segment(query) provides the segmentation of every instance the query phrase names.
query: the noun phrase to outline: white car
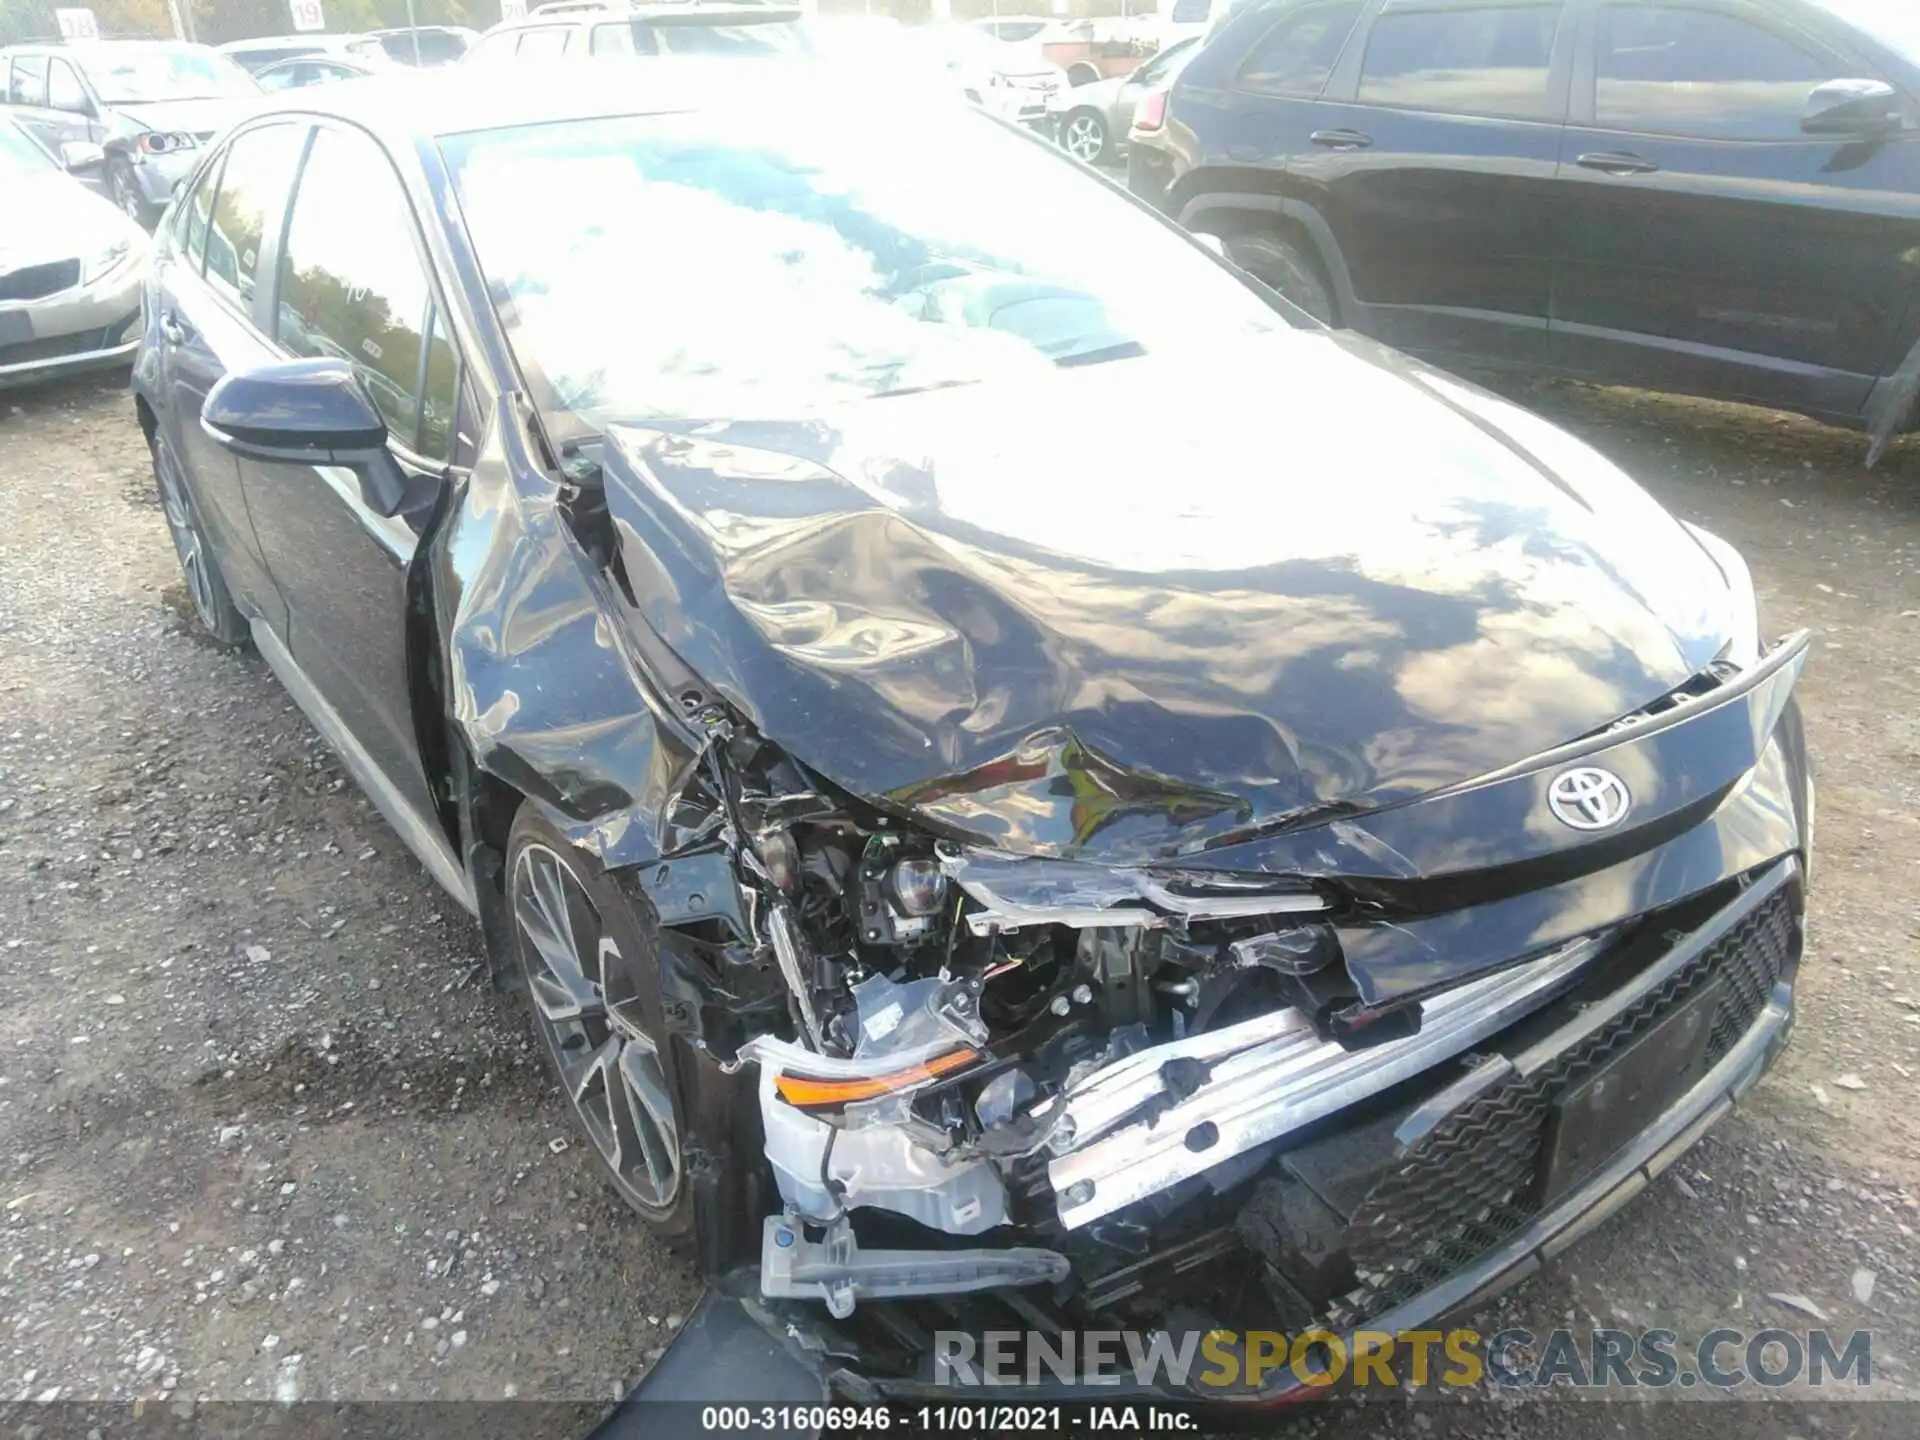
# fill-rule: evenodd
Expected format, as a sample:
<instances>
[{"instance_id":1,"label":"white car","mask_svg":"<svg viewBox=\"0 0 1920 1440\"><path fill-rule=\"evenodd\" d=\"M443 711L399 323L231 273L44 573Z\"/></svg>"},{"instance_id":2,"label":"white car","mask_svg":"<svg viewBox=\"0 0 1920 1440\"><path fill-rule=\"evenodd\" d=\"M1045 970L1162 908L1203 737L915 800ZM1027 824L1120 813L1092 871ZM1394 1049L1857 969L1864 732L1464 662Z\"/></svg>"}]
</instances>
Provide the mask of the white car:
<instances>
[{"instance_id":1,"label":"white car","mask_svg":"<svg viewBox=\"0 0 1920 1440\"><path fill-rule=\"evenodd\" d=\"M1054 97L1070 87L1065 70L1046 59L1036 44L1029 41L1001 40L975 25L928 26L912 33L920 43L929 47L938 65L957 84L967 99L1003 119L1047 132L1052 127L1048 109Z\"/></svg>"},{"instance_id":2,"label":"white car","mask_svg":"<svg viewBox=\"0 0 1920 1440\"><path fill-rule=\"evenodd\" d=\"M90 141L67 141L58 161L13 120L0 113L0 191L10 202L0 206L0 388L72 371L129 364L142 332L142 293L150 242L146 231L106 199L84 187L63 170L98 172L105 163L105 151Z\"/></svg>"}]
</instances>

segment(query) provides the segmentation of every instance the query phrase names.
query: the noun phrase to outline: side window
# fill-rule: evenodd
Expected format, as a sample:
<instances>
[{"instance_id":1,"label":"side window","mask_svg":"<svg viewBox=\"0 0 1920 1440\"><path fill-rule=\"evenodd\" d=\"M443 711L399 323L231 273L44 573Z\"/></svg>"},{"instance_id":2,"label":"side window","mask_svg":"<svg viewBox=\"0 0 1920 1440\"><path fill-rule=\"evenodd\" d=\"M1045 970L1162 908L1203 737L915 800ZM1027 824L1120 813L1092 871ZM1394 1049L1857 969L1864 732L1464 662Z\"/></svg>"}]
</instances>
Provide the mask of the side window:
<instances>
[{"instance_id":1,"label":"side window","mask_svg":"<svg viewBox=\"0 0 1920 1440\"><path fill-rule=\"evenodd\" d=\"M563 54L571 33L571 27L559 26L545 26L523 32L518 52L521 58L541 59L556 58Z\"/></svg>"},{"instance_id":2,"label":"side window","mask_svg":"<svg viewBox=\"0 0 1920 1440\"><path fill-rule=\"evenodd\" d=\"M1811 90L1826 80L1842 77L1847 67L1756 23L1723 13L1661 5L1608 6L1600 12L1596 49L1595 122L1605 128L1723 138L1762 139L1800 138L1801 115Z\"/></svg>"},{"instance_id":3,"label":"side window","mask_svg":"<svg viewBox=\"0 0 1920 1440\"><path fill-rule=\"evenodd\" d=\"M1439 10L1387 10L1376 20L1368 39L1357 96L1359 103L1413 109L1526 119L1560 119L1549 98L1549 64L1562 7L1557 4L1502 4Z\"/></svg>"},{"instance_id":4,"label":"side window","mask_svg":"<svg viewBox=\"0 0 1920 1440\"><path fill-rule=\"evenodd\" d=\"M435 307L430 309L423 369L423 383L418 453L433 459L445 459L450 456L458 390L459 369L458 354L442 314Z\"/></svg>"},{"instance_id":5,"label":"side window","mask_svg":"<svg viewBox=\"0 0 1920 1440\"><path fill-rule=\"evenodd\" d=\"M203 268L213 200L218 185L224 157L217 157L202 170L198 183L188 197L175 206L174 236L178 252L186 265L197 273Z\"/></svg>"},{"instance_id":6,"label":"side window","mask_svg":"<svg viewBox=\"0 0 1920 1440\"><path fill-rule=\"evenodd\" d=\"M260 248L269 226L277 227L284 217L286 197L307 131L303 124L273 124L243 132L230 143L208 226L204 274L209 283L245 310L252 310Z\"/></svg>"},{"instance_id":7,"label":"side window","mask_svg":"<svg viewBox=\"0 0 1920 1440\"><path fill-rule=\"evenodd\" d=\"M56 58L49 62L47 77L47 104L52 108L73 113L85 114L92 110L85 91L71 66L66 61Z\"/></svg>"},{"instance_id":8,"label":"side window","mask_svg":"<svg viewBox=\"0 0 1920 1440\"><path fill-rule=\"evenodd\" d=\"M513 30L488 34L476 43L471 53L475 59L491 61L511 58L517 49L523 31Z\"/></svg>"},{"instance_id":9,"label":"side window","mask_svg":"<svg viewBox=\"0 0 1920 1440\"><path fill-rule=\"evenodd\" d=\"M277 339L293 354L310 357L332 356L352 363L396 441L433 459L445 459L453 411L453 379L457 369L451 345L443 337L441 358L435 360L430 319L432 293L415 247L413 221L399 181L383 152L368 137L324 128L316 136L296 194L282 260Z\"/></svg>"},{"instance_id":10,"label":"side window","mask_svg":"<svg viewBox=\"0 0 1920 1440\"><path fill-rule=\"evenodd\" d=\"M640 21L624 21L617 23L594 25L590 35L590 54L596 57L615 58L657 54L659 50L652 27Z\"/></svg>"},{"instance_id":11,"label":"side window","mask_svg":"<svg viewBox=\"0 0 1920 1440\"><path fill-rule=\"evenodd\" d=\"M24 106L44 107L47 100L47 59L43 56L20 56L14 62L11 93L13 103Z\"/></svg>"},{"instance_id":12,"label":"side window","mask_svg":"<svg viewBox=\"0 0 1920 1440\"><path fill-rule=\"evenodd\" d=\"M426 65L444 64L459 60L466 52L466 46L458 36L444 32L430 31L419 34L419 54L421 62ZM407 43L407 59L412 59L412 43L410 38Z\"/></svg>"},{"instance_id":13,"label":"side window","mask_svg":"<svg viewBox=\"0 0 1920 1440\"><path fill-rule=\"evenodd\" d=\"M1334 0L1328 3L1290 11L1250 49L1240 68L1235 83L1238 88L1256 93L1295 98L1317 98L1331 75L1362 10L1361 0Z\"/></svg>"}]
</instances>

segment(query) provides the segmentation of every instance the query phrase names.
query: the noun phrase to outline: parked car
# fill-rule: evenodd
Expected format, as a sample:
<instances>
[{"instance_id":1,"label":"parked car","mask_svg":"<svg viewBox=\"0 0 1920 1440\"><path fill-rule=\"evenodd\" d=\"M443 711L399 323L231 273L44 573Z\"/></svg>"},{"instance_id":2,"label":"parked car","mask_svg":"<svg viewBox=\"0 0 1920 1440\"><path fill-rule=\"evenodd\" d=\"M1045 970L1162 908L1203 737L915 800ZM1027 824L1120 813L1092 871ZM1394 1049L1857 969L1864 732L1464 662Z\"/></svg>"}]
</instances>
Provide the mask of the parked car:
<instances>
[{"instance_id":1,"label":"parked car","mask_svg":"<svg viewBox=\"0 0 1920 1440\"><path fill-rule=\"evenodd\" d=\"M133 392L195 611L217 640L253 644L528 995L534 1031L607 1178L639 1215L757 1286L792 1355L831 1356L852 1394L885 1394L919 1372L909 1335L989 1325L1061 1331L1192 1324L1414 1328L1565 1246L1686 1150L1762 1073L1788 1036L1814 803L1794 693L1808 638L1763 643L1748 569L1727 543L1675 519L1591 448L1513 405L1357 336L1334 334L1084 168L949 97L821 85L812 69L662 63L637 87L622 67L442 73L315 89L237 127L197 171L158 241ZM1242 1399L1272 1401L1298 1378L1278 1365ZM1084 424L1111 414L1177 414L1178 426Z\"/></svg>"},{"instance_id":2,"label":"parked car","mask_svg":"<svg viewBox=\"0 0 1920 1440\"><path fill-rule=\"evenodd\" d=\"M1875 454L1909 417L1920 376L1920 295L1912 262L1920 226L1920 12L1854 0L1583 0L1522 4L1477 0L1435 6L1365 0L1252 0L1207 42L1162 101L1140 107L1130 158L1131 188L1189 225L1219 234L1234 258L1317 316L1430 357L1548 371L1781 407L1872 430Z\"/></svg>"},{"instance_id":3,"label":"parked car","mask_svg":"<svg viewBox=\"0 0 1920 1440\"><path fill-rule=\"evenodd\" d=\"M377 40L389 58L400 64L424 68L456 63L462 59L478 39L480 32L464 26L423 25L418 27L377 30L366 33L366 38Z\"/></svg>"},{"instance_id":4,"label":"parked car","mask_svg":"<svg viewBox=\"0 0 1920 1440\"><path fill-rule=\"evenodd\" d=\"M1039 15L987 16L967 22L972 29L992 40L1004 42L1021 43L1034 42L1050 31L1058 31L1062 23L1050 16Z\"/></svg>"},{"instance_id":5,"label":"parked car","mask_svg":"<svg viewBox=\"0 0 1920 1440\"><path fill-rule=\"evenodd\" d=\"M497 25L485 32L468 52L468 61L583 59L624 59L665 54L731 57L796 55L807 52L798 9L748 3L710 3L706 0L679 0L675 3L625 5L572 2L541 8L526 18Z\"/></svg>"},{"instance_id":6,"label":"parked car","mask_svg":"<svg viewBox=\"0 0 1920 1440\"><path fill-rule=\"evenodd\" d=\"M259 100L261 92L244 71L207 46L174 42L108 41L57 45L24 45L0 48L0 111L10 115L56 153L66 141L86 141L105 151L104 184L122 211L150 230L171 197L175 185L194 165L197 149Z\"/></svg>"},{"instance_id":7,"label":"parked car","mask_svg":"<svg viewBox=\"0 0 1920 1440\"><path fill-rule=\"evenodd\" d=\"M1126 140L1139 99L1151 89L1168 85L1189 60L1200 43L1197 37L1179 40L1123 76L1082 85L1053 96L1050 108L1055 134L1060 144L1078 159L1091 164L1106 163L1124 154Z\"/></svg>"},{"instance_id":8,"label":"parked car","mask_svg":"<svg viewBox=\"0 0 1920 1440\"><path fill-rule=\"evenodd\" d=\"M1171 0L1159 24L1163 45L1169 46L1182 40L1203 40L1227 9L1227 0Z\"/></svg>"},{"instance_id":9,"label":"parked car","mask_svg":"<svg viewBox=\"0 0 1920 1440\"><path fill-rule=\"evenodd\" d=\"M129 364L141 334L141 301L149 243L147 234L100 195L78 183L68 170L96 172L106 163L103 149L89 141L67 141L58 160L12 117L0 115L0 230L0 388L80 370Z\"/></svg>"},{"instance_id":10,"label":"parked car","mask_svg":"<svg viewBox=\"0 0 1920 1440\"><path fill-rule=\"evenodd\" d=\"M232 41L218 46L219 50L250 73L257 73L267 67L293 58L328 56L343 57L370 66L383 64L389 59L381 40L371 35L308 32L289 35L258 37Z\"/></svg>"},{"instance_id":11,"label":"parked car","mask_svg":"<svg viewBox=\"0 0 1920 1440\"><path fill-rule=\"evenodd\" d=\"M1039 47L1032 43L997 39L974 25L932 25L908 32L908 38L967 100L1002 119L1039 131L1049 130L1049 107L1055 97L1071 88L1065 71L1045 58Z\"/></svg>"},{"instance_id":12,"label":"parked car","mask_svg":"<svg viewBox=\"0 0 1920 1440\"><path fill-rule=\"evenodd\" d=\"M270 93L380 74L391 67L386 65L370 65L359 59L322 55L292 58L263 67L254 74L255 81L265 91Z\"/></svg>"}]
</instances>

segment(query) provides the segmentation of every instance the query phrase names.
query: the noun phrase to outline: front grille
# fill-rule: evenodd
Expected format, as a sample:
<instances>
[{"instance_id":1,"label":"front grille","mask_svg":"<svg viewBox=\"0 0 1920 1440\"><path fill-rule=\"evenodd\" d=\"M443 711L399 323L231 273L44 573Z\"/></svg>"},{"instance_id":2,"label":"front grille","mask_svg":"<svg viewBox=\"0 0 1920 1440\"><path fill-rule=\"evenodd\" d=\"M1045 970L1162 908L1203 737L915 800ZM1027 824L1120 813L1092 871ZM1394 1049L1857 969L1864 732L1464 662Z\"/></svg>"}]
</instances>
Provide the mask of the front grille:
<instances>
[{"instance_id":1,"label":"front grille","mask_svg":"<svg viewBox=\"0 0 1920 1440\"><path fill-rule=\"evenodd\" d=\"M40 299L77 285L80 277L80 262L77 258L26 267L0 274L0 300L14 300L19 301Z\"/></svg>"},{"instance_id":2,"label":"front grille","mask_svg":"<svg viewBox=\"0 0 1920 1440\"><path fill-rule=\"evenodd\" d=\"M136 323L140 312L136 310L106 326L61 336L38 338L9 346L0 346L0 368L103 351L125 344L137 336Z\"/></svg>"},{"instance_id":3,"label":"front grille","mask_svg":"<svg viewBox=\"0 0 1920 1440\"><path fill-rule=\"evenodd\" d=\"M1579 1041L1534 1075L1509 1077L1447 1116L1374 1186L1352 1217L1347 1238L1362 1288L1344 1298L1331 1319L1356 1325L1398 1306L1465 1268L1526 1228L1539 1214L1539 1187L1549 1122L1557 1101L1717 979L1725 988L1708 1033L1707 1064L1717 1063L1753 1024L1773 987L1796 955L1798 892L1782 888L1682 968L1601 1029Z\"/></svg>"}]
</instances>

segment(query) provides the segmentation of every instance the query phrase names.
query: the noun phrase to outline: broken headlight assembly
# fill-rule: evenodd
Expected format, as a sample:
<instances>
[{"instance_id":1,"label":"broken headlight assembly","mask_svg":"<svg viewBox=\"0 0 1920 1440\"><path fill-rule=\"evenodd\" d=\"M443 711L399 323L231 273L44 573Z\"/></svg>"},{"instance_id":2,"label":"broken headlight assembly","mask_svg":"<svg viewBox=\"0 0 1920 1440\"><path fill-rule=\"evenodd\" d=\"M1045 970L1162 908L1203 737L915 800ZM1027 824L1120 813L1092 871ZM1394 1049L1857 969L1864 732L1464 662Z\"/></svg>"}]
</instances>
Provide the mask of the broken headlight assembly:
<instances>
[{"instance_id":1,"label":"broken headlight assembly","mask_svg":"<svg viewBox=\"0 0 1920 1440\"><path fill-rule=\"evenodd\" d=\"M841 1317L861 1301L1017 1287L1065 1278L1076 1237L1100 1246L1138 1230L1142 1207L1171 1213L1197 1197L1245 1188L1285 1138L1468 1049L1560 989L1597 951L1593 939L1567 944L1419 1003L1369 1006L1348 976L1336 927L1337 899L1290 877L1022 857L956 844L836 792L770 747L729 734L711 751L717 837L732 854L765 975L778 977L785 1012L738 1045L737 1060L756 1066L759 1115L780 1207L761 1221L760 1289L771 1298L820 1300Z\"/></svg>"}]
</instances>

